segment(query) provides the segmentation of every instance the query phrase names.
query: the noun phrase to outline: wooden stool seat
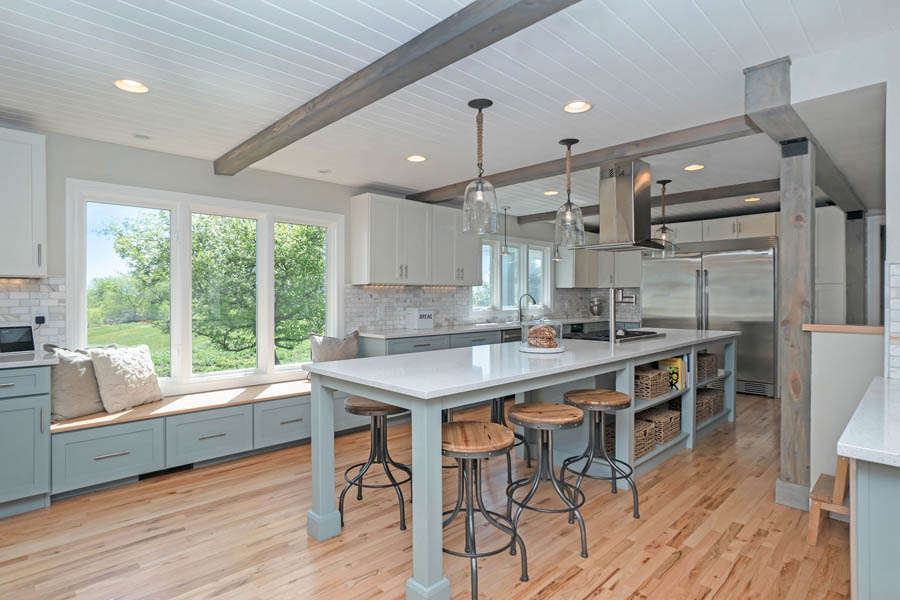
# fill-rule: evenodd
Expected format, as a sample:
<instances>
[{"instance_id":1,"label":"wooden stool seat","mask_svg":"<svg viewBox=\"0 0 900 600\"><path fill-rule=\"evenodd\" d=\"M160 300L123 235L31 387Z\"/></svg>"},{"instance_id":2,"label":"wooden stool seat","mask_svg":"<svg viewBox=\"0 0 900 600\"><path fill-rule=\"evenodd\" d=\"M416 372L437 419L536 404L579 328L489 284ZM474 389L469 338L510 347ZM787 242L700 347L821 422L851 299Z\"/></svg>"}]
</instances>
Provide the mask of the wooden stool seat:
<instances>
[{"instance_id":1,"label":"wooden stool seat","mask_svg":"<svg viewBox=\"0 0 900 600\"><path fill-rule=\"evenodd\" d=\"M613 390L597 389L579 389L568 391L564 393L564 401L568 404L589 409L618 409L627 408L631 403L631 398L627 394Z\"/></svg>"},{"instance_id":2,"label":"wooden stool seat","mask_svg":"<svg viewBox=\"0 0 900 600\"><path fill-rule=\"evenodd\" d=\"M498 424L488 422L466 421L458 421L442 424L442 451L446 453L463 454L479 454L492 453L509 449L513 445L515 438L513 431L508 428Z\"/></svg>"},{"instance_id":3,"label":"wooden stool seat","mask_svg":"<svg viewBox=\"0 0 900 600\"><path fill-rule=\"evenodd\" d=\"M583 422L584 414L579 408L563 404L536 402L530 403L516 404L508 409L508 418L516 424L523 425L562 427L569 425L577 425Z\"/></svg>"},{"instance_id":4,"label":"wooden stool seat","mask_svg":"<svg viewBox=\"0 0 900 600\"><path fill-rule=\"evenodd\" d=\"M405 409L363 397L355 396L349 396L345 402L345 410L352 414L367 416L379 416L399 414L405 411Z\"/></svg>"}]
</instances>

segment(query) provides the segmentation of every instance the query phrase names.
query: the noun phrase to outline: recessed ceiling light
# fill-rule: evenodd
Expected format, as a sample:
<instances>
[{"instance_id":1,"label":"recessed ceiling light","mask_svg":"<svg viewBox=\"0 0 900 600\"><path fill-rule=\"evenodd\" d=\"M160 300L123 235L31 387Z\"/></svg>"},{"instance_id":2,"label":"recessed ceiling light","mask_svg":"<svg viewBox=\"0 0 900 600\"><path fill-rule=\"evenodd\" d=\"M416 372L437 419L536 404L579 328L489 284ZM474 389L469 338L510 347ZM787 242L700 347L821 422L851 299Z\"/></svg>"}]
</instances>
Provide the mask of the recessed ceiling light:
<instances>
[{"instance_id":1,"label":"recessed ceiling light","mask_svg":"<svg viewBox=\"0 0 900 600\"><path fill-rule=\"evenodd\" d=\"M407 161L412 162L423 162L427 160L425 156L419 155L411 155L407 157Z\"/></svg>"},{"instance_id":2,"label":"recessed ceiling light","mask_svg":"<svg viewBox=\"0 0 900 600\"><path fill-rule=\"evenodd\" d=\"M686 171L697 171L701 170L705 168L705 166L701 164L691 164L684 167L685 172Z\"/></svg>"},{"instance_id":3,"label":"recessed ceiling light","mask_svg":"<svg viewBox=\"0 0 900 600\"><path fill-rule=\"evenodd\" d=\"M744 199L745 202L750 202L748 203L757 202L761 200L761 198L759 197L749 197Z\"/></svg>"},{"instance_id":4,"label":"recessed ceiling light","mask_svg":"<svg viewBox=\"0 0 900 600\"><path fill-rule=\"evenodd\" d=\"M579 100L577 101L573 101L565 105L564 110L569 113L575 113L573 114L581 113L585 112L591 109L591 105L588 101Z\"/></svg>"},{"instance_id":5,"label":"recessed ceiling light","mask_svg":"<svg viewBox=\"0 0 900 600\"><path fill-rule=\"evenodd\" d=\"M142 83L134 80L126 79L115 80L114 85L121 90L131 93L136 93L140 94L149 92L149 88Z\"/></svg>"},{"instance_id":6,"label":"recessed ceiling light","mask_svg":"<svg viewBox=\"0 0 900 600\"><path fill-rule=\"evenodd\" d=\"M554 190L549 190L551 191L547 191L543 192L544 195L549 196L553 196L558 195L559 192Z\"/></svg>"}]
</instances>

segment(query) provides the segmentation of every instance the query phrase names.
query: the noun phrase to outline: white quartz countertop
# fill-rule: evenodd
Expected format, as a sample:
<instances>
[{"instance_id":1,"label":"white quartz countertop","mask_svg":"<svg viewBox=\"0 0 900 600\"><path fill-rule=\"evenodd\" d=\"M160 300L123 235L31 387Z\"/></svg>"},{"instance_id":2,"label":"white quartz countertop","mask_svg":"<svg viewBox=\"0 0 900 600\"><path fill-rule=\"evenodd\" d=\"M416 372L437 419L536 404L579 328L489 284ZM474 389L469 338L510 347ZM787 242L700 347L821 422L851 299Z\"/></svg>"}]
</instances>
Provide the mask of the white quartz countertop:
<instances>
[{"instance_id":1,"label":"white quartz countertop","mask_svg":"<svg viewBox=\"0 0 900 600\"><path fill-rule=\"evenodd\" d=\"M513 342L408 354L402 354L310 364L306 371L423 399L439 397L590 367L646 356L678 348L725 340L739 336L741 332L657 329L666 333L665 337L615 344L604 342L564 339L565 352L554 354L536 354L519 352L519 342Z\"/></svg>"},{"instance_id":2,"label":"white quartz countertop","mask_svg":"<svg viewBox=\"0 0 900 600\"><path fill-rule=\"evenodd\" d=\"M876 376L871 383L838 441L837 453L842 456L896 467L900 467L900 379L888 379Z\"/></svg>"},{"instance_id":3,"label":"white quartz countertop","mask_svg":"<svg viewBox=\"0 0 900 600\"><path fill-rule=\"evenodd\" d=\"M0 370L4 369L32 367L54 365L59 363L54 353L46 353L39 351L34 353L24 354L17 354L6 356L0 355Z\"/></svg>"},{"instance_id":4,"label":"white quartz countertop","mask_svg":"<svg viewBox=\"0 0 900 600\"><path fill-rule=\"evenodd\" d=\"M394 329L363 331L359 332L360 337L383 339L390 339L468 333L509 330L514 330L520 327L519 322L507 322L503 323L460 324L452 326L426 329ZM594 323L606 324L609 320L605 317L583 317L581 318L551 319L546 320L563 324ZM533 320L528 318L527 323ZM619 320L619 323L628 322Z\"/></svg>"}]
</instances>

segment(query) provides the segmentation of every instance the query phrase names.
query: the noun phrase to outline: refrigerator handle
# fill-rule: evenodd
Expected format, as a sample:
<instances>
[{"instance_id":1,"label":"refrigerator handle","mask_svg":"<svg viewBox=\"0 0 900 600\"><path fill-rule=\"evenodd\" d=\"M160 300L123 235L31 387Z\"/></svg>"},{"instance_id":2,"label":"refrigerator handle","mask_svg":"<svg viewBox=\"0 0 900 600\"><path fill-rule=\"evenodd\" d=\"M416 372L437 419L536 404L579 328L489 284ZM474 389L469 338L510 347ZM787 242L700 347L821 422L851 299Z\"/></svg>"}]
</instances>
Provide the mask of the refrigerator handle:
<instances>
[{"instance_id":1,"label":"refrigerator handle","mask_svg":"<svg viewBox=\"0 0 900 600\"><path fill-rule=\"evenodd\" d=\"M709 284L709 271L705 269L703 270L704 278L702 287L703 289L703 330L708 330L709 326L708 292Z\"/></svg>"},{"instance_id":2,"label":"refrigerator handle","mask_svg":"<svg viewBox=\"0 0 900 600\"><path fill-rule=\"evenodd\" d=\"M695 270L695 321L697 329L703 329L701 317L702 311L701 303L702 299L701 292L701 283L700 270Z\"/></svg>"}]
</instances>

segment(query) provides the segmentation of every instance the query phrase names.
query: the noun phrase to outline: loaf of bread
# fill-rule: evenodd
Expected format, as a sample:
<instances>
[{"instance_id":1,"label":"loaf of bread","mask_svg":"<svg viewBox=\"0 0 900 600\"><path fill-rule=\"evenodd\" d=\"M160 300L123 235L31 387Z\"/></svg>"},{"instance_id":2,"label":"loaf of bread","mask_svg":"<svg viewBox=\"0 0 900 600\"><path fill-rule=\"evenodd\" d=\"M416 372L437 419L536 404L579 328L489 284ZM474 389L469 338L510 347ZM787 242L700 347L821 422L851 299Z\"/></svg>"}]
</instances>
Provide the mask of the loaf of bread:
<instances>
[{"instance_id":1,"label":"loaf of bread","mask_svg":"<svg viewBox=\"0 0 900 600\"><path fill-rule=\"evenodd\" d=\"M529 328L528 333L528 345L532 347L545 348L556 348L558 345L556 338L556 331L552 326L546 325L537 325Z\"/></svg>"}]
</instances>

